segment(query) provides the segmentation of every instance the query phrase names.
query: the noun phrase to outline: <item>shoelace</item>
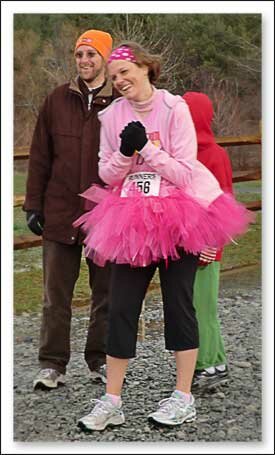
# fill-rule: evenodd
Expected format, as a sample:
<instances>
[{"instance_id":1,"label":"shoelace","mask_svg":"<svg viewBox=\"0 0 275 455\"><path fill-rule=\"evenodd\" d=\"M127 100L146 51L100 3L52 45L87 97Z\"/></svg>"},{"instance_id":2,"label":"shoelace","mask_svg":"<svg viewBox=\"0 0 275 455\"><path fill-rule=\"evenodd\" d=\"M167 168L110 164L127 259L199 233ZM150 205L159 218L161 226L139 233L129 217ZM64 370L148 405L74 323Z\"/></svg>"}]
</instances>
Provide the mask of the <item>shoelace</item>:
<instances>
[{"instance_id":1,"label":"shoelace","mask_svg":"<svg viewBox=\"0 0 275 455\"><path fill-rule=\"evenodd\" d=\"M185 402L182 400L177 399L173 397L169 397L169 398L164 399L159 402L160 410L162 412L168 412L172 410L176 407L176 409L180 409Z\"/></svg>"},{"instance_id":2,"label":"shoelace","mask_svg":"<svg viewBox=\"0 0 275 455\"><path fill-rule=\"evenodd\" d=\"M100 366L98 370L99 373L105 375L106 375L106 371L107 369L105 364L104 364Z\"/></svg>"},{"instance_id":3,"label":"shoelace","mask_svg":"<svg viewBox=\"0 0 275 455\"><path fill-rule=\"evenodd\" d=\"M41 371L40 374L43 378L44 377L48 376L48 375L53 373L54 372L56 371L52 369L45 369Z\"/></svg>"},{"instance_id":4,"label":"shoelace","mask_svg":"<svg viewBox=\"0 0 275 455\"><path fill-rule=\"evenodd\" d=\"M96 416L100 414L102 412L107 414L112 407L112 405L110 402L101 400L99 399L91 399L90 402L92 403L96 403L95 407L92 409L89 415Z\"/></svg>"}]
</instances>

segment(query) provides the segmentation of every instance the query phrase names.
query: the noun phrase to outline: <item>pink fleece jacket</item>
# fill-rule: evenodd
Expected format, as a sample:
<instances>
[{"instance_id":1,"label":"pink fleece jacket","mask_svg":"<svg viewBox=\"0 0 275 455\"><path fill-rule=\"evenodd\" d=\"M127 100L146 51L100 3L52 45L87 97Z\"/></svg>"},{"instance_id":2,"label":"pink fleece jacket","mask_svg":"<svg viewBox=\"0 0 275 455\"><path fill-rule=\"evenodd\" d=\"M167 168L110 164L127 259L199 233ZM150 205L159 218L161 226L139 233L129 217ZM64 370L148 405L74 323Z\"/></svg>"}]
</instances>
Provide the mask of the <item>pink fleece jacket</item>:
<instances>
[{"instance_id":1,"label":"pink fleece jacket","mask_svg":"<svg viewBox=\"0 0 275 455\"><path fill-rule=\"evenodd\" d=\"M160 196L167 196L175 186L180 188L190 195L200 200L203 205L207 206L223 193L218 182L211 172L201 163L197 159L197 142L195 129L188 106L180 96L175 96L164 90L155 90L155 95L153 101L153 109L143 120L134 111L130 103L124 98L118 98L107 108L99 113L98 117L101 123L100 149L99 156L99 174L102 180L112 187L121 186L124 180L129 173L144 171L155 172L161 176ZM120 153L120 133L129 122L140 120L145 127L147 136L149 140L140 152L135 154L131 157L127 157Z\"/></svg>"}]
</instances>

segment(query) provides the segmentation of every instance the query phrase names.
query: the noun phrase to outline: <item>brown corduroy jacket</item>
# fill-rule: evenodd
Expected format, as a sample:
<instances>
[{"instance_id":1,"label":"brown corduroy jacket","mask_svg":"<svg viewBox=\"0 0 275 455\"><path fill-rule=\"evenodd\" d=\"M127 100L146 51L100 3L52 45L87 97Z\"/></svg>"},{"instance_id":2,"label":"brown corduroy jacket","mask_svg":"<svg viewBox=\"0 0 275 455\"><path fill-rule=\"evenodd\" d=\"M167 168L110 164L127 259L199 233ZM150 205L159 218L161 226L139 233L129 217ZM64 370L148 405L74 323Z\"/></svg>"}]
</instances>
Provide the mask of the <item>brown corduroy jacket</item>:
<instances>
[{"instance_id":1,"label":"brown corduroy jacket","mask_svg":"<svg viewBox=\"0 0 275 455\"><path fill-rule=\"evenodd\" d=\"M43 213L45 220L43 238L67 244L80 243L82 238L79 231L71 225L84 211L84 199L78 195L94 183L103 184L98 175L98 157L100 124L96 114L109 105L115 97L110 81L95 96L90 110L88 111L87 101L79 86L79 78L58 87L47 97L40 111L34 132L30 153L28 176L25 202L22 210L35 210Z\"/></svg>"}]
</instances>

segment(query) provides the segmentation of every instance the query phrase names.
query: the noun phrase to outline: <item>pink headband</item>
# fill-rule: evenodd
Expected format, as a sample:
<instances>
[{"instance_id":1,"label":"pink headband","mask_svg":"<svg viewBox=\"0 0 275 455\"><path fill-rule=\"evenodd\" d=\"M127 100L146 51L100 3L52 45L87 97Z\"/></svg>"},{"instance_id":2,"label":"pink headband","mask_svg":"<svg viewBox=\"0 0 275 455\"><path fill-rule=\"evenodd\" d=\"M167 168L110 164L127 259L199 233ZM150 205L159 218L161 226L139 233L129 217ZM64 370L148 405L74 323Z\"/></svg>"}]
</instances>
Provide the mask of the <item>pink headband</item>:
<instances>
[{"instance_id":1,"label":"pink headband","mask_svg":"<svg viewBox=\"0 0 275 455\"><path fill-rule=\"evenodd\" d=\"M121 46L113 51L110 56L107 63L109 64L110 63L114 60L125 60L134 63L137 61L131 49L127 46Z\"/></svg>"}]
</instances>

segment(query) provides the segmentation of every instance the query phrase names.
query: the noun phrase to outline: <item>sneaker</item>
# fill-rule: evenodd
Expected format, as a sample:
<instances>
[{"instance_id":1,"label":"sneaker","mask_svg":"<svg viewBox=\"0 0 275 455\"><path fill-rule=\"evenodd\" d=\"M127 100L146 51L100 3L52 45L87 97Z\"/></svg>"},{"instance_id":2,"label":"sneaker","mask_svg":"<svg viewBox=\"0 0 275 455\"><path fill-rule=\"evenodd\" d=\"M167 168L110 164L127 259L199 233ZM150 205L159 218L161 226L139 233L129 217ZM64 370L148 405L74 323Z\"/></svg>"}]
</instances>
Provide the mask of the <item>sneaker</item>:
<instances>
[{"instance_id":1,"label":"sneaker","mask_svg":"<svg viewBox=\"0 0 275 455\"><path fill-rule=\"evenodd\" d=\"M159 408L157 411L150 414L148 416L149 421L160 423L160 424L173 426L182 424L184 422L190 422L195 420L196 416L195 401L193 396L191 396L191 402L189 403L182 399L175 390L170 397L159 402Z\"/></svg>"},{"instance_id":2,"label":"sneaker","mask_svg":"<svg viewBox=\"0 0 275 455\"><path fill-rule=\"evenodd\" d=\"M65 376L54 369L46 368L48 369L41 369L36 378L34 379L33 384L33 388L36 389L42 389L46 390L56 388L60 385L64 385L65 383Z\"/></svg>"},{"instance_id":3,"label":"sneaker","mask_svg":"<svg viewBox=\"0 0 275 455\"><path fill-rule=\"evenodd\" d=\"M228 369L226 365L221 365L216 367L211 367L201 370L196 370L193 377L192 388L195 389L203 388L210 389L215 387L218 385L222 385L228 382Z\"/></svg>"},{"instance_id":4,"label":"sneaker","mask_svg":"<svg viewBox=\"0 0 275 455\"><path fill-rule=\"evenodd\" d=\"M93 382L103 383L105 384L107 383L106 370L106 364L102 365L93 371L91 371L91 378Z\"/></svg>"},{"instance_id":5,"label":"sneaker","mask_svg":"<svg viewBox=\"0 0 275 455\"><path fill-rule=\"evenodd\" d=\"M81 429L85 431L89 431L93 430L100 431L104 430L108 426L114 426L123 424L125 422L125 418L122 409L122 401L118 406L114 405L111 399L105 395L99 399L92 399L91 402L96 404L90 413L82 418L78 421L78 425Z\"/></svg>"}]
</instances>

